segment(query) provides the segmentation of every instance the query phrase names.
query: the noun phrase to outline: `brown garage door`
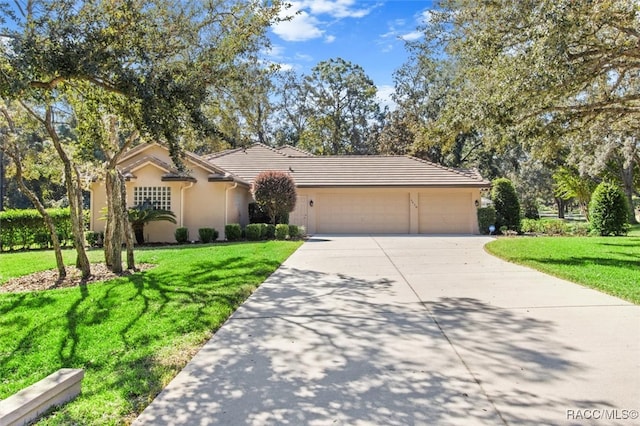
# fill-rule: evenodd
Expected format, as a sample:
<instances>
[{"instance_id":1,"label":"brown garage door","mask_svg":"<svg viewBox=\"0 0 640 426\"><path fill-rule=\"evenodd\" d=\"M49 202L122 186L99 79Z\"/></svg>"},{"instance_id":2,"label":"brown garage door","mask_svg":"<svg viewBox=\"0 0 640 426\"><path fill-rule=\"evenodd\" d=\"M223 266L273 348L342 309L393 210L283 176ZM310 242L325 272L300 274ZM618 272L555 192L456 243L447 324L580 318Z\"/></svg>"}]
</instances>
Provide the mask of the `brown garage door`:
<instances>
[{"instance_id":1,"label":"brown garage door","mask_svg":"<svg viewBox=\"0 0 640 426\"><path fill-rule=\"evenodd\" d=\"M373 193L367 194L349 193L321 194L317 200L317 228L319 233L409 233L409 193Z\"/></svg>"},{"instance_id":2,"label":"brown garage door","mask_svg":"<svg viewBox=\"0 0 640 426\"><path fill-rule=\"evenodd\" d=\"M471 193L436 194L430 193L425 194L421 193L419 196L419 233L473 233L472 227L473 219L471 215L475 214L473 206Z\"/></svg>"}]
</instances>

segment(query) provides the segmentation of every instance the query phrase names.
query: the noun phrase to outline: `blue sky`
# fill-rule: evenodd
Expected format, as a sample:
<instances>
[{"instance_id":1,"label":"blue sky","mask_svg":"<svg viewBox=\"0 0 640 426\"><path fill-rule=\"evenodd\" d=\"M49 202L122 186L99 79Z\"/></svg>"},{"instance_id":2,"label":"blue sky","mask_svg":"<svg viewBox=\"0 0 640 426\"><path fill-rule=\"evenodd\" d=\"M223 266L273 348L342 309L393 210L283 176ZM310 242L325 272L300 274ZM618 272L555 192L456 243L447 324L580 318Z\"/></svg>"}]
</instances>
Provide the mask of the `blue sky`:
<instances>
[{"instance_id":1,"label":"blue sky","mask_svg":"<svg viewBox=\"0 0 640 426\"><path fill-rule=\"evenodd\" d=\"M282 65L282 69L292 69L299 73L308 74L315 64L328 59L339 57L361 66L378 87L380 97L386 100L393 87L393 72L405 62L408 56L403 40L414 40L421 35L415 30L428 15L428 10L433 8L435 0L294 0L289 3L293 6L282 13L293 18L292 20L280 23L272 27L270 33L273 48L269 54L271 60Z\"/></svg>"}]
</instances>

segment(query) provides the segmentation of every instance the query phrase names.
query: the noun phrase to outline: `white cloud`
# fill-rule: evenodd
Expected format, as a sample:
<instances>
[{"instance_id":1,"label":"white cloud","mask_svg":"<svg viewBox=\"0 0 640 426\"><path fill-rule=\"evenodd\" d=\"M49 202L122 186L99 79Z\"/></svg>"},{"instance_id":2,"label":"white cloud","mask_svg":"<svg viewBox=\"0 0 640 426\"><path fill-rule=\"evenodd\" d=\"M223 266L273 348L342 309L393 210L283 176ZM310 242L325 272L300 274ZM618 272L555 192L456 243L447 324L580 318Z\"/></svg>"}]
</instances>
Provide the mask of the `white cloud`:
<instances>
[{"instance_id":1,"label":"white cloud","mask_svg":"<svg viewBox=\"0 0 640 426\"><path fill-rule=\"evenodd\" d=\"M304 61L309 62L313 61L314 59L311 55L304 53L297 52L295 55L295 59Z\"/></svg>"},{"instance_id":2,"label":"white cloud","mask_svg":"<svg viewBox=\"0 0 640 426\"><path fill-rule=\"evenodd\" d=\"M286 41L305 41L322 37L326 31L323 28L328 24L322 21L319 17L323 15L333 19L357 18L361 18L369 14L378 4L376 3L367 8L357 7L357 0L303 0L290 2L289 7L280 12L280 18L284 20L275 24L272 27L274 33ZM325 42L331 43L335 40L335 36L330 35L325 37Z\"/></svg>"},{"instance_id":3,"label":"white cloud","mask_svg":"<svg viewBox=\"0 0 640 426\"><path fill-rule=\"evenodd\" d=\"M262 51L262 54L268 57L275 59L281 59L284 57L285 49L282 45L272 44L269 48Z\"/></svg>"},{"instance_id":4,"label":"white cloud","mask_svg":"<svg viewBox=\"0 0 640 426\"><path fill-rule=\"evenodd\" d=\"M312 14L326 14L335 18L361 18L367 15L371 12L372 8L356 8L357 0L308 0L303 3L310 10Z\"/></svg>"},{"instance_id":5,"label":"white cloud","mask_svg":"<svg viewBox=\"0 0 640 426\"><path fill-rule=\"evenodd\" d=\"M400 37L402 40L409 41L414 41L420 39L423 35L423 33L419 31L413 31L406 34L401 35Z\"/></svg>"},{"instance_id":6,"label":"white cloud","mask_svg":"<svg viewBox=\"0 0 640 426\"><path fill-rule=\"evenodd\" d=\"M433 18L433 11L429 9L426 9L421 13L417 19L419 25L430 23Z\"/></svg>"},{"instance_id":7,"label":"white cloud","mask_svg":"<svg viewBox=\"0 0 640 426\"><path fill-rule=\"evenodd\" d=\"M285 41L304 41L322 37L324 31L319 28L320 21L304 10L304 4L293 2L289 8L280 13L280 19L291 18L277 23L273 27L273 32Z\"/></svg>"},{"instance_id":8,"label":"white cloud","mask_svg":"<svg viewBox=\"0 0 640 426\"><path fill-rule=\"evenodd\" d=\"M395 90L394 86L388 85L382 85L377 87L377 94L376 96L380 105L384 108L386 105L391 110L395 110L396 106L395 102L392 100L391 96Z\"/></svg>"},{"instance_id":9,"label":"white cloud","mask_svg":"<svg viewBox=\"0 0 640 426\"><path fill-rule=\"evenodd\" d=\"M277 23L273 28L274 33L286 41L305 41L321 37L324 32L318 26L317 20L303 11L291 20Z\"/></svg>"}]
</instances>

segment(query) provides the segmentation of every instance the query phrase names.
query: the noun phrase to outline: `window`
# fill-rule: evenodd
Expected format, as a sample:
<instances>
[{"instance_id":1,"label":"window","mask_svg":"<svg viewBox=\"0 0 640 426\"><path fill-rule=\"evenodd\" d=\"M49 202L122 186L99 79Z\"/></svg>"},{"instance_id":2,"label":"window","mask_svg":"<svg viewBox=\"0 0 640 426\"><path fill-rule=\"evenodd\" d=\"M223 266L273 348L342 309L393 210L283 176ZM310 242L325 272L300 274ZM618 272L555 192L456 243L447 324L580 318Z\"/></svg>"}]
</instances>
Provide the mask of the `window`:
<instances>
[{"instance_id":1,"label":"window","mask_svg":"<svg viewBox=\"0 0 640 426\"><path fill-rule=\"evenodd\" d=\"M171 188L167 186L159 186L157 187L134 187L134 206L139 206L145 204L151 204L154 208L158 209L171 210Z\"/></svg>"}]
</instances>

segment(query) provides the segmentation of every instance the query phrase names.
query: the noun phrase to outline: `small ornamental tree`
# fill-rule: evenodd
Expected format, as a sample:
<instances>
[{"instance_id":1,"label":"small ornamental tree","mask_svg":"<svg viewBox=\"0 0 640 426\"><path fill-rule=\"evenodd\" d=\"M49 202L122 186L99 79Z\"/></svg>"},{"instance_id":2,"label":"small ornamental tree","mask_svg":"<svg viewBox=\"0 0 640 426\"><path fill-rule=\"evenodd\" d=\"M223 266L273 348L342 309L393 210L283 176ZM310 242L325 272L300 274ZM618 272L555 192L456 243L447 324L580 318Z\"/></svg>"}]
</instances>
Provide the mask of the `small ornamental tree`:
<instances>
[{"instance_id":1,"label":"small ornamental tree","mask_svg":"<svg viewBox=\"0 0 640 426\"><path fill-rule=\"evenodd\" d=\"M491 196L496 213L496 229L500 229L505 226L510 230L519 232L520 228L520 204L514 187L511 181L506 178L497 178L492 183L492 187Z\"/></svg>"},{"instance_id":2,"label":"small ornamental tree","mask_svg":"<svg viewBox=\"0 0 640 426\"><path fill-rule=\"evenodd\" d=\"M259 174L255 179L253 186L253 195L256 202L260 207L269 216L271 224L276 224L277 217L286 217L295 207L297 196L295 182L287 173L279 171L266 171Z\"/></svg>"},{"instance_id":3,"label":"small ornamental tree","mask_svg":"<svg viewBox=\"0 0 640 426\"><path fill-rule=\"evenodd\" d=\"M592 196L589 206L589 217L592 230L603 236L614 235L625 235L628 231L628 211L627 200L625 196L618 186L613 183L604 181L597 186Z\"/></svg>"}]
</instances>

